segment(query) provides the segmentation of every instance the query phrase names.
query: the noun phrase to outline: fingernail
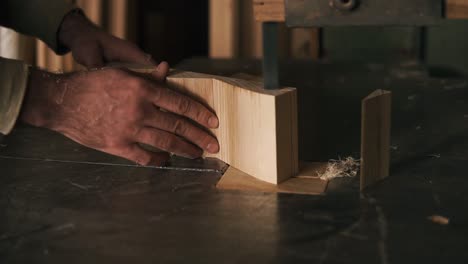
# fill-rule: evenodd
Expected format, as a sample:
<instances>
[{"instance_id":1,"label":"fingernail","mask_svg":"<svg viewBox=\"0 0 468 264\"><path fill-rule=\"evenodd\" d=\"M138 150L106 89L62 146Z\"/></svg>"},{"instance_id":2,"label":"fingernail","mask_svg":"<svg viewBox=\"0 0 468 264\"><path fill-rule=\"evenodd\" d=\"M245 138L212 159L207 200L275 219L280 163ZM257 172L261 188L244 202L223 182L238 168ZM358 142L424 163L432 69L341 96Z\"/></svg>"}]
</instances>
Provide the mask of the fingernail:
<instances>
[{"instance_id":1,"label":"fingernail","mask_svg":"<svg viewBox=\"0 0 468 264\"><path fill-rule=\"evenodd\" d=\"M157 65L157 69L159 70L164 67L167 67L167 62L163 61L161 62Z\"/></svg>"},{"instance_id":2,"label":"fingernail","mask_svg":"<svg viewBox=\"0 0 468 264\"><path fill-rule=\"evenodd\" d=\"M217 128L219 124L219 121L217 117L212 116L212 117L209 118L208 123L211 128Z\"/></svg>"},{"instance_id":3,"label":"fingernail","mask_svg":"<svg viewBox=\"0 0 468 264\"><path fill-rule=\"evenodd\" d=\"M211 143L207 145L207 150L211 153L218 153L219 151L219 145L216 143Z\"/></svg>"}]
</instances>

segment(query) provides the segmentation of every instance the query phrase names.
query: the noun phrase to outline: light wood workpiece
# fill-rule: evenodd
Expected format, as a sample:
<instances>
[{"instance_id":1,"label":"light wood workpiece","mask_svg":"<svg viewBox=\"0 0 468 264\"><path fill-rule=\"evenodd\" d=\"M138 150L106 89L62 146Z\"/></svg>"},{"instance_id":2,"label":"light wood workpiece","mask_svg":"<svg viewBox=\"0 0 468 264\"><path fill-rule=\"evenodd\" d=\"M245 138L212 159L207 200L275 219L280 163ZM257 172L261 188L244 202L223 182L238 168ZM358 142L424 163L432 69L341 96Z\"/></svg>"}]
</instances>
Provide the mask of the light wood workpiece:
<instances>
[{"instance_id":1,"label":"light wood workpiece","mask_svg":"<svg viewBox=\"0 0 468 264\"><path fill-rule=\"evenodd\" d=\"M219 127L211 131L217 138L220 145L220 153L207 155L207 157L215 157L248 174L268 183L277 184L297 175L298 171L297 114L297 97L295 88L285 88L274 90L265 90L260 82L253 80L247 80L190 72L179 71L173 70L166 79L169 86L200 101L209 107L217 114L220 121ZM133 70L141 72L152 72L154 68L138 68L129 66Z\"/></svg>"}]
</instances>

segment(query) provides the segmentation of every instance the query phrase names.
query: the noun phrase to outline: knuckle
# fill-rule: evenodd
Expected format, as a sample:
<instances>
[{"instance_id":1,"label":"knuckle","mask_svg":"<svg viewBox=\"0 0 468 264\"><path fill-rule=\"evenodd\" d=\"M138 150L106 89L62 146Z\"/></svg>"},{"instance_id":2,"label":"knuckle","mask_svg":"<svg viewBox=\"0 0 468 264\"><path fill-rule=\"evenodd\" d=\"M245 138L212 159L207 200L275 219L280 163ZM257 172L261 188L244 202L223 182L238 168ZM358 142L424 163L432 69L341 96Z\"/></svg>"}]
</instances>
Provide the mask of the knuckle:
<instances>
[{"instance_id":1,"label":"knuckle","mask_svg":"<svg viewBox=\"0 0 468 264\"><path fill-rule=\"evenodd\" d=\"M172 130L172 132L178 135L184 135L186 131L187 127L187 123L183 120L181 119L177 119L174 123Z\"/></svg>"},{"instance_id":2,"label":"knuckle","mask_svg":"<svg viewBox=\"0 0 468 264\"><path fill-rule=\"evenodd\" d=\"M160 147L165 150L169 151L173 150L176 146L175 140L171 138L167 138L169 139L161 140L160 143Z\"/></svg>"},{"instance_id":3,"label":"knuckle","mask_svg":"<svg viewBox=\"0 0 468 264\"><path fill-rule=\"evenodd\" d=\"M214 140L213 136L212 136L207 133L204 133L206 134L202 137L201 141L204 146L205 146L214 141Z\"/></svg>"},{"instance_id":4,"label":"knuckle","mask_svg":"<svg viewBox=\"0 0 468 264\"><path fill-rule=\"evenodd\" d=\"M191 107L191 103L190 102L187 98L183 97L180 97L178 104L178 110L181 114L185 114L189 112Z\"/></svg>"},{"instance_id":5,"label":"knuckle","mask_svg":"<svg viewBox=\"0 0 468 264\"><path fill-rule=\"evenodd\" d=\"M112 138L107 138L105 142L106 142L105 145L109 148L119 148L121 144L121 140L114 137L110 137Z\"/></svg>"},{"instance_id":6,"label":"knuckle","mask_svg":"<svg viewBox=\"0 0 468 264\"><path fill-rule=\"evenodd\" d=\"M124 83L126 84L122 92L123 96L124 96L130 100L135 103L140 104L143 99L147 96L148 92L146 87L143 81L138 78L130 78Z\"/></svg>"},{"instance_id":7,"label":"knuckle","mask_svg":"<svg viewBox=\"0 0 468 264\"><path fill-rule=\"evenodd\" d=\"M152 93L153 95L153 100L156 102L160 101L160 100L162 96L162 90L159 88L155 89L154 89Z\"/></svg>"},{"instance_id":8,"label":"knuckle","mask_svg":"<svg viewBox=\"0 0 468 264\"><path fill-rule=\"evenodd\" d=\"M145 120L146 116L145 112L141 110L140 106L138 105L137 104L136 109L133 110L133 121L137 123L136 125L140 125L140 123L141 123Z\"/></svg>"},{"instance_id":9,"label":"knuckle","mask_svg":"<svg viewBox=\"0 0 468 264\"><path fill-rule=\"evenodd\" d=\"M143 127L142 126L137 124L138 125L131 125L127 128L127 132L126 134L128 135L128 139L135 139L142 136L143 132L142 131Z\"/></svg>"},{"instance_id":10,"label":"knuckle","mask_svg":"<svg viewBox=\"0 0 468 264\"><path fill-rule=\"evenodd\" d=\"M135 44L132 42L125 42L128 48L136 50L139 50L139 47Z\"/></svg>"},{"instance_id":11,"label":"knuckle","mask_svg":"<svg viewBox=\"0 0 468 264\"><path fill-rule=\"evenodd\" d=\"M145 155L140 155L135 158L135 162L140 165L145 166L149 165L151 162L151 158L149 156Z\"/></svg>"},{"instance_id":12,"label":"knuckle","mask_svg":"<svg viewBox=\"0 0 468 264\"><path fill-rule=\"evenodd\" d=\"M136 77L132 78L128 81L129 85L134 92L144 92L145 90L145 82L141 78L137 78Z\"/></svg>"},{"instance_id":13,"label":"knuckle","mask_svg":"<svg viewBox=\"0 0 468 264\"><path fill-rule=\"evenodd\" d=\"M196 119L200 122L204 124L206 122L208 122L209 118L213 115L207 110L203 110L197 111L196 115Z\"/></svg>"}]
</instances>

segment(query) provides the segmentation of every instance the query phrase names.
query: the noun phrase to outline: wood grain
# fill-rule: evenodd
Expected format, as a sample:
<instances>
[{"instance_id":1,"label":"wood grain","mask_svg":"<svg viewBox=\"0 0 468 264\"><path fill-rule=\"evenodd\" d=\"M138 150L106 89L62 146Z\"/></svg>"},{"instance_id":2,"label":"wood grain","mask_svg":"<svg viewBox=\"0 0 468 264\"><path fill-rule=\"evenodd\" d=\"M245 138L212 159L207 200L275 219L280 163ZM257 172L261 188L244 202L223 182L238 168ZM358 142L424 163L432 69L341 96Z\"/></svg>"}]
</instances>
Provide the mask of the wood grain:
<instances>
[{"instance_id":1,"label":"wood grain","mask_svg":"<svg viewBox=\"0 0 468 264\"><path fill-rule=\"evenodd\" d=\"M190 72L172 71L167 79L167 83L174 89L197 99L215 111L220 121L219 128L211 130L220 143L220 153L206 156L218 158L238 169L263 181L276 184L296 175L298 171L297 114L297 105L296 88L286 88L275 90L264 90L262 83L255 80L245 80ZM150 72L154 69L130 67L133 71Z\"/></svg>"},{"instance_id":2,"label":"wood grain","mask_svg":"<svg viewBox=\"0 0 468 264\"><path fill-rule=\"evenodd\" d=\"M390 153L390 140L391 118L391 92L382 90L377 90L362 100L361 131L361 157L360 186L361 190L383 179L389 175Z\"/></svg>"},{"instance_id":3,"label":"wood grain","mask_svg":"<svg viewBox=\"0 0 468 264\"><path fill-rule=\"evenodd\" d=\"M453 19L467 19L468 17L468 0L446 0L446 9L445 7L446 13L446 18Z\"/></svg>"},{"instance_id":4,"label":"wood grain","mask_svg":"<svg viewBox=\"0 0 468 264\"><path fill-rule=\"evenodd\" d=\"M277 185L269 183L259 180L255 177L254 177L231 166L226 171L218 183L217 188L221 189L251 191L275 193L290 193L312 195L316 195L325 193L329 181L321 180L316 176L318 171L319 172L323 171L326 167L327 163L304 163L298 176L289 178L289 179Z\"/></svg>"},{"instance_id":5,"label":"wood grain","mask_svg":"<svg viewBox=\"0 0 468 264\"><path fill-rule=\"evenodd\" d=\"M256 20L258 21L285 22L285 5L284 7L285 0L254 0L254 11ZM445 0L445 11L446 9L445 17L451 19L468 19L468 0Z\"/></svg>"}]
</instances>

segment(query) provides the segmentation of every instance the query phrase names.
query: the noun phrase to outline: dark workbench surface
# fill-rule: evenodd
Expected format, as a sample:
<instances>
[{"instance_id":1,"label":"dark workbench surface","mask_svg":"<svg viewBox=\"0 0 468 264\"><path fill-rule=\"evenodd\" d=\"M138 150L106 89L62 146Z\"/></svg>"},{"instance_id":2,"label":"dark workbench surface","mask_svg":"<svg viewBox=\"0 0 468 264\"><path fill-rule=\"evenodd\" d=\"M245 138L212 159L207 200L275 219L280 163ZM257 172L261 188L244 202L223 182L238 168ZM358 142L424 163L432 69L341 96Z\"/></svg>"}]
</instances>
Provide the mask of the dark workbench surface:
<instances>
[{"instance_id":1,"label":"dark workbench surface","mask_svg":"<svg viewBox=\"0 0 468 264\"><path fill-rule=\"evenodd\" d=\"M301 158L325 160L350 155L358 157L360 99L376 88L390 89L394 92L392 142L392 173L388 179L360 195L357 190L357 179L339 179L332 182L327 195L310 196L217 190L214 186L227 167L217 160L195 161L176 159L166 168L145 168L80 146L53 132L21 125L0 144L0 263L384 263L466 263L468 259L468 173L468 80L458 77L431 77L424 68L410 63L388 66L372 64L368 65L320 65L303 62L283 63L282 83L299 88ZM189 60L178 68L229 75L238 72L259 73L259 62ZM440 225L427 220L430 215L441 215L450 219L449 225Z\"/></svg>"}]
</instances>

